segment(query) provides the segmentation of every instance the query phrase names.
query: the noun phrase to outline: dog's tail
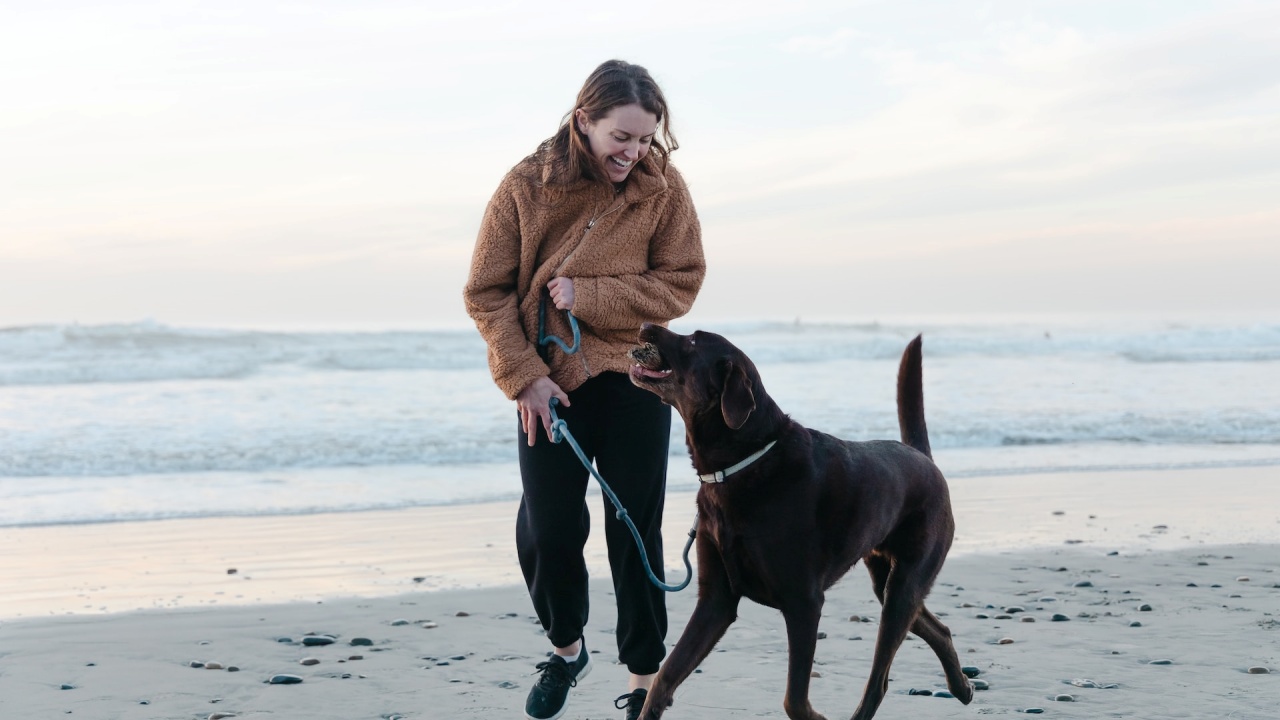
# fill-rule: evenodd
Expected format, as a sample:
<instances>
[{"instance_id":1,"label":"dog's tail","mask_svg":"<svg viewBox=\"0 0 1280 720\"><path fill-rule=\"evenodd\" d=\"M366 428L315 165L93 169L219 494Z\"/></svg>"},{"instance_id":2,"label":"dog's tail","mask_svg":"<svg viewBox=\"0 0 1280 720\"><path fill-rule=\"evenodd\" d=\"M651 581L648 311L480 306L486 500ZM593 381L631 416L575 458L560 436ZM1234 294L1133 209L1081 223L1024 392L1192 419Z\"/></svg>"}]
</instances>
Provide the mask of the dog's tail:
<instances>
[{"instance_id":1,"label":"dog's tail","mask_svg":"<svg viewBox=\"0 0 1280 720\"><path fill-rule=\"evenodd\" d=\"M906 346L900 363L897 387L897 399L900 429L903 443L932 458L925 419L922 383L922 336L918 335Z\"/></svg>"}]
</instances>

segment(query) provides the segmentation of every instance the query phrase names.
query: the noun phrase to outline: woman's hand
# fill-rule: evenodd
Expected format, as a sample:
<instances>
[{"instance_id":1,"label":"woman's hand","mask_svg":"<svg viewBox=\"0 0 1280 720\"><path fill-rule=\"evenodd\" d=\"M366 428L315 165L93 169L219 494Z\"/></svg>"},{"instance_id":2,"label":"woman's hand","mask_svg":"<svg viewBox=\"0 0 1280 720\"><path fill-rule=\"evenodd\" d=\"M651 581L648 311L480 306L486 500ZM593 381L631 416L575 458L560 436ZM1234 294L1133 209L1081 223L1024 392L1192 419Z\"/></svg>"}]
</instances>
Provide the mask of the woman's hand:
<instances>
[{"instance_id":1,"label":"woman's hand","mask_svg":"<svg viewBox=\"0 0 1280 720\"><path fill-rule=\"evenodd\" d=\"M575 298L573 281L569 278L565 277L557 277L550 281L547 286L552 300L556 308L561 310L570 311L573 309Z\"/></svg>"},{"instance_id":2,"label":"woman's hand","mask_svg":"<svg viewBox=\"0 0 1280 720\"><path fill-rule=\"evenodd\" d=\"M528 446L535 446L537 425L540 420L548 439L552 439L551 431L550 398L556 397L562 405L567 407L570 403L567 395L556 383L546 376L542 376L531 383L519 393L516 399L519 409L522 426L528 438Z\"/></svg>"}]
</instances>

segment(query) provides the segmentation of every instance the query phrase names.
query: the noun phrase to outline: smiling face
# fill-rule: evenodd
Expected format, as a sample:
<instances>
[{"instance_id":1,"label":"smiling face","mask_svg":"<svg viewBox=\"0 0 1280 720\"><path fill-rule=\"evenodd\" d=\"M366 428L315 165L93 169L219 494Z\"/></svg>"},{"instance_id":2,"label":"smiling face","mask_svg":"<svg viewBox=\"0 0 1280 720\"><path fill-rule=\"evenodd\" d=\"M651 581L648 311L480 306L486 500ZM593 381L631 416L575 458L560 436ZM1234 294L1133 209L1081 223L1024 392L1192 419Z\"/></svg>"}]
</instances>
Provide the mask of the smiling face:
<instances>
[{"instance_id":1,"label":"smiling face","mask_svg":"<svg viewBox=\"0 0 1280 720\"><path fill-rule=\"evenodd\" d=\"M590 152L611 182L622 182L627 178L633 166L647 155L657 130L658 118L638 104L634 103L614 108L596 121L591 121L586 112L580 109L575 113L575 122L578 128L586 137Z\"/></svg>"}]
</instances>

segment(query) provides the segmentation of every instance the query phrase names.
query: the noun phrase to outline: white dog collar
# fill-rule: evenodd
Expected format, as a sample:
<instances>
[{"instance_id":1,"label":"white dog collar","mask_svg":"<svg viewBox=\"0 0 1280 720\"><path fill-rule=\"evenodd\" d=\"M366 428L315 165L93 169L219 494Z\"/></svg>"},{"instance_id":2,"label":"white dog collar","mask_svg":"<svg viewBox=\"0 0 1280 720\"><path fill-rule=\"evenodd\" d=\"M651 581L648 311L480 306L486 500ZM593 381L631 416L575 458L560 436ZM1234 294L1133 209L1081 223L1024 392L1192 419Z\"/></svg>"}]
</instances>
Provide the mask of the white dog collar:
<instances>
[{"instance_id":1,"label":"white dog collar","mask_svg":"<svg viewBox=\"0 0 1280 720\"><path fill-rule=\"evenodd\" d=\"M778 442L775 440L770 442L761 449L739 462L724 470L718 471L708 474L698 474L699 480L703 483L722 483L727 477L744 469L764 455Z\"/></svg>"}]
</instances>

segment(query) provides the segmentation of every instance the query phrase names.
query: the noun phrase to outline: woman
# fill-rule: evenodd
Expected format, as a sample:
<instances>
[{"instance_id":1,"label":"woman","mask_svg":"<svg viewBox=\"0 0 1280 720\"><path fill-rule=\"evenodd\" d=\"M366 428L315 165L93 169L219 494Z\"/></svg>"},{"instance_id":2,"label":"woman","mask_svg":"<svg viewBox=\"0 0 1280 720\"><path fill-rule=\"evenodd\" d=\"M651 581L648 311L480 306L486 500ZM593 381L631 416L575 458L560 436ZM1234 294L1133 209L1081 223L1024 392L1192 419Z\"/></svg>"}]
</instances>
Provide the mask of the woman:
<instances>
[{"instance_id":1,"label":"woman","mask_svg":"<svg viewBox=\"0 0 1280 720\"><path fill-rule=\"evenodd\" d=\"M526 717L537 720L560 717L570 688L591 669L582 634L588 617L588 578L582 551L591 525L584 497L590 476L567 443L550 443L550 399L559 399L559 416L611 486L640 531L653 569L663 572L661 528L671 410L630 382L628 353L643 322L665 324L689 311L706 273L698 220L687 186L668 158L677 147L663 93L643 67L612 59L591 73L558 131L506 175L486 208L464 293L465 304L487 344L490 369L497 386L518 405L519 462L523 487L516 531L519 560L534 607L554 650L549 661L536 665L541 674L526 700ZM606 507L605 532L618 609L617 638L619 659L630 671L628 692L617 700L635 718L665 652L666 614L664 593L649 582L629 529ZM571 337L566 312L580 322L581 346L574 355L538 341L541 308L548 335Z\"/></svg>"}]
</instances>

